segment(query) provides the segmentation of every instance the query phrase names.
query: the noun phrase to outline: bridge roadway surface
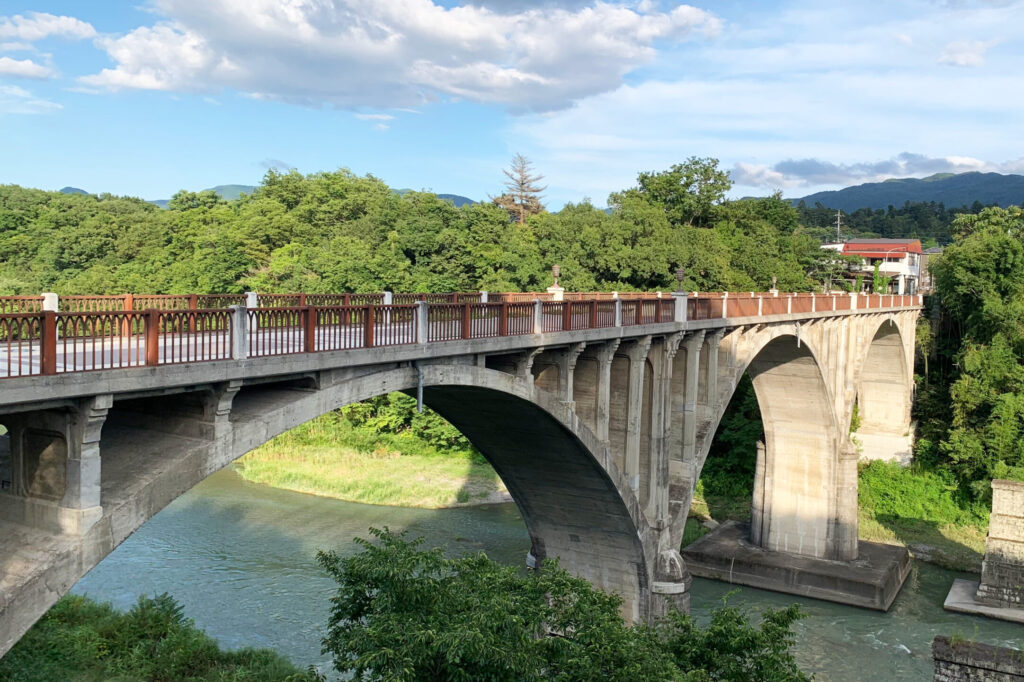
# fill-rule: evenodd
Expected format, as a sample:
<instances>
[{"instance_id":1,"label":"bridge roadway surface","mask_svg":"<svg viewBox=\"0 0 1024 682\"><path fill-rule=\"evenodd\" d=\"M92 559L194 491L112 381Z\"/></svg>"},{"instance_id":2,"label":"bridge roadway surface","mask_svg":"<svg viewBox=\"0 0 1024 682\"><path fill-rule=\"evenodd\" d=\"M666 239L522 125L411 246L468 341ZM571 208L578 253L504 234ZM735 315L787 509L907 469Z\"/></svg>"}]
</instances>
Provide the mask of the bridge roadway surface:
<instances>
[{"instance_id":1,"label":"bridge roadway surface","mask_svg":"<svg viewBox=\"0 0 1024 682\"><path fill-rule=\"evenodd\" d=\"M158 359L146 350L146 335L61 339L47 352L35 341L0 344L0 420L12 435L0 439L0 477L15 487L0 492L0 654L7 650L61 594L152 515L212 472L283 431L340 405L395 390L415 390L418 376L427 388L427 401L478 445L509 485L533 538L532 560L558 555L568 569L624 596L624 616L643 620L663 612L669 602L686 607L689 576L678 550L687 510L715 431L739 378L749 369L766 424L765 470L755 511L763 516L761 544L770 551L798 545L803 554L828 560L856 559L856 459L845 457L852 404L858 398L864 420L892 433L907 430L912 386L913 333L921 298L849 296L851 309L837 309L833 297L819 296L819 311L687 320L686 300L661 300L663 323L648 315L624 316L617 302L614 324L594 327L595 314L535 305L531 333L518 321L473 318L469 333L449 319L432 322L429 315L366 327L322 324L308 346L304 325L247 327L255 311L235 310L231 328L156 336ZM373 347L365 348L365 330L373 335ZM39 357L55 352L45 369ZM378 306L379 319L387 319L387 306Z\"/></svg>"}]
</instances>

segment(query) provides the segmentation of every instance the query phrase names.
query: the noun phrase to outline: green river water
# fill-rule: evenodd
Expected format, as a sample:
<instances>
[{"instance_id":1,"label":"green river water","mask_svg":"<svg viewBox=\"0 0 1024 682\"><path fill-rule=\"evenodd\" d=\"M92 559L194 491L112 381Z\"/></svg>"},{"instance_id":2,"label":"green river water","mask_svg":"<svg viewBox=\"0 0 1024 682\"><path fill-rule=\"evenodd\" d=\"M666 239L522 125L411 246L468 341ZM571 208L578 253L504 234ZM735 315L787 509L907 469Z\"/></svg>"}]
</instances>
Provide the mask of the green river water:
<instances>
[{"instance_id":1,"label":"green river water","mask_svg":"<svg viewBox=\"0 0 1024 682\"><path fill-rule=\"evenodd\" d=\"M73 590L128 609L140 594L170 593L182 603L189 617L226 647L257 646L277 649L302 667L311 662L329 672L329 662L319 651L333 585L319 570L313 557L318 549L356 552L352 539L373 526L406 529L426 538L428 546L445 545L453 552L482 551L504 564L523 565L530 541L514 504L440 510L426 510L354 504L246 483L230 468L212 476L153 518L77 584ZM1024 642L1024 626L945 612L941 605L956 573L918 562L890 612L882 613L697 579L693 583L692 612L701 619L732 590L731 602L756 610L800 601L808 617L798 623L796 654L802 666L821 680L931 680L930 644L935 634L956 634L993 644L1019 646Z\"/></svg>"}]
</instances>

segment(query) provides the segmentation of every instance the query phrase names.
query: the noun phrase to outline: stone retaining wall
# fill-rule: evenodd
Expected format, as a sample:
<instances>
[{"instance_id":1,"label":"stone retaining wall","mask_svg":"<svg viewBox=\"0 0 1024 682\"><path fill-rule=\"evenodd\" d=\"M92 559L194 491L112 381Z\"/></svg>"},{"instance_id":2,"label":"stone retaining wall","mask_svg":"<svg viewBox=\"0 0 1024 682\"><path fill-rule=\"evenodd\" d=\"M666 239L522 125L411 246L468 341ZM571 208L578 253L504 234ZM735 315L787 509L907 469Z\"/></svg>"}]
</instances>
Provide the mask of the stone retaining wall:
<instances>
[{"instance_id":1,"label":"stone retaining wall","mask_svg":"<svg viewBox=\"0 0 1024 682\"><path fill-rule=\"evenodd\" d=\"M935 663L933 682L1004 682L1024 680L1024 655L1021 651L972 642L967 642L952 644L950 638L943 636L938 636L933 640L932 655Z\"/></svg>"},{"instance_id":2,"label":"stone retaining wall","mask_svg":"<svg viewBox=\"0 0 1024 682\"><path fill-rule=\"evenodd\" d=\"M980 586L977 593L977 600L982 603L1004 607L1024 607L1024 483L1005 480L994 480L992 484L993 494L993 503Z\"/></svg>"}]
</instances>

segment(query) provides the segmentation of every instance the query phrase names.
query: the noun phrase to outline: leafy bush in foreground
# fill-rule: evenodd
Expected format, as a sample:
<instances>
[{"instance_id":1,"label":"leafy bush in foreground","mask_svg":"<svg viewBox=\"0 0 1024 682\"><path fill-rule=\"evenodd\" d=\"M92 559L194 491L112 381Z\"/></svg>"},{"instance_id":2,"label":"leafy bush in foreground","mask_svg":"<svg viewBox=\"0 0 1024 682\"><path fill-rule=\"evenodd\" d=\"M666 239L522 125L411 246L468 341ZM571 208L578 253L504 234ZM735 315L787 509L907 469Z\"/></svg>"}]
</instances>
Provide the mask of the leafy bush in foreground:
<instances>
[{"instance_id":1,"label":"leafy bush in foreground","mask_svg":"<svg viewBox=\"0 0 1024 682\"><path fill-rule=\"evenodd\" d=\"M319 552L318 561L340 585L334 597L324 651L333 655L335 669L358 680L556 680L567 682L588 680L716 680L745 681L809 679L796 666L789 650L793 637L789 627L801 616L797 607L765 613L760 628L753 627L740 610L727 606L716 611L709 626L701 629L688 615L676 613L654 627L625 625L619 613L622 598L597 591L587 581L572 576L550 561L540 571L525 572L497 564L482 554L447 559L440 549L421 550L422 539L407 541L403 535L371 528L377 542L358 540L364 551L344 558L332 552Z\"/></svg>"},{"instance_id":2,"label":"leafy bush in foreground","mask_svg":"<svg viewBox=\"0 0 1024 682\"><path fill-rule=\"evenodd\" d=\"M10 682L105 682L109 680L159 682L199 681L210 682L316 682L316 673L302 673L279 654L269 650L248 648L222 652L214 640L197 628L184 616L181 606L166 593L153 598L141 597L136 605L125 614L106 604L100 604L86 597L74 595L64 596L0 661L0 679Z\"/></svg>"}]
</instances>

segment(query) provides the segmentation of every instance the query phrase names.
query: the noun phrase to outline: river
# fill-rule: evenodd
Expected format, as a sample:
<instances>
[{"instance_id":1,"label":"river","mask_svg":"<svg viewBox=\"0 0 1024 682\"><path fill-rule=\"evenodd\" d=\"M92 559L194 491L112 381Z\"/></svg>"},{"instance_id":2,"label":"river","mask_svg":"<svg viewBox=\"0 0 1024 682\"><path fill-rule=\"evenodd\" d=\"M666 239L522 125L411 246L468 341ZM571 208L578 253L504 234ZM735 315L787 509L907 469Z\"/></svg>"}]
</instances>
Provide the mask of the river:
<instances>
[{"instance_id":1,"label":"river","mask_svg":"<svg viewBox=\"0 0 1024 682\"><path fill-rule=\"evenodd\" d=\"M170 593L184 605L187 615L225 647L257 646L277 649L302 667L311 662L328 672L330 662L319 650L334 584L320 571L314 560L317 549L333 549L342 553L359 551L352 538L365 537L368 526L386 526L426 537L427 546L447 545L452 552L483 551L499 562L522 565L530 542L516 507L511 504L441 510L427 510L363 505L306 495L245 482L229 468L208 478L153 518L80 581L73 590L127 610L141 594ZM963 575L918 562L892 609L886 614L807 599L801 600L808 617L797 624L796 656L803 668L822 680L931 680L930 644L935 634L957 634L993 644L1021 646L1024 626L945 612L941 605L954 578ZM701 621L735 587L713 581L694 579L691 610ZM741 587L730 601L755 610L792 604L795 597Z\"/></svg>"}]
</instances>

